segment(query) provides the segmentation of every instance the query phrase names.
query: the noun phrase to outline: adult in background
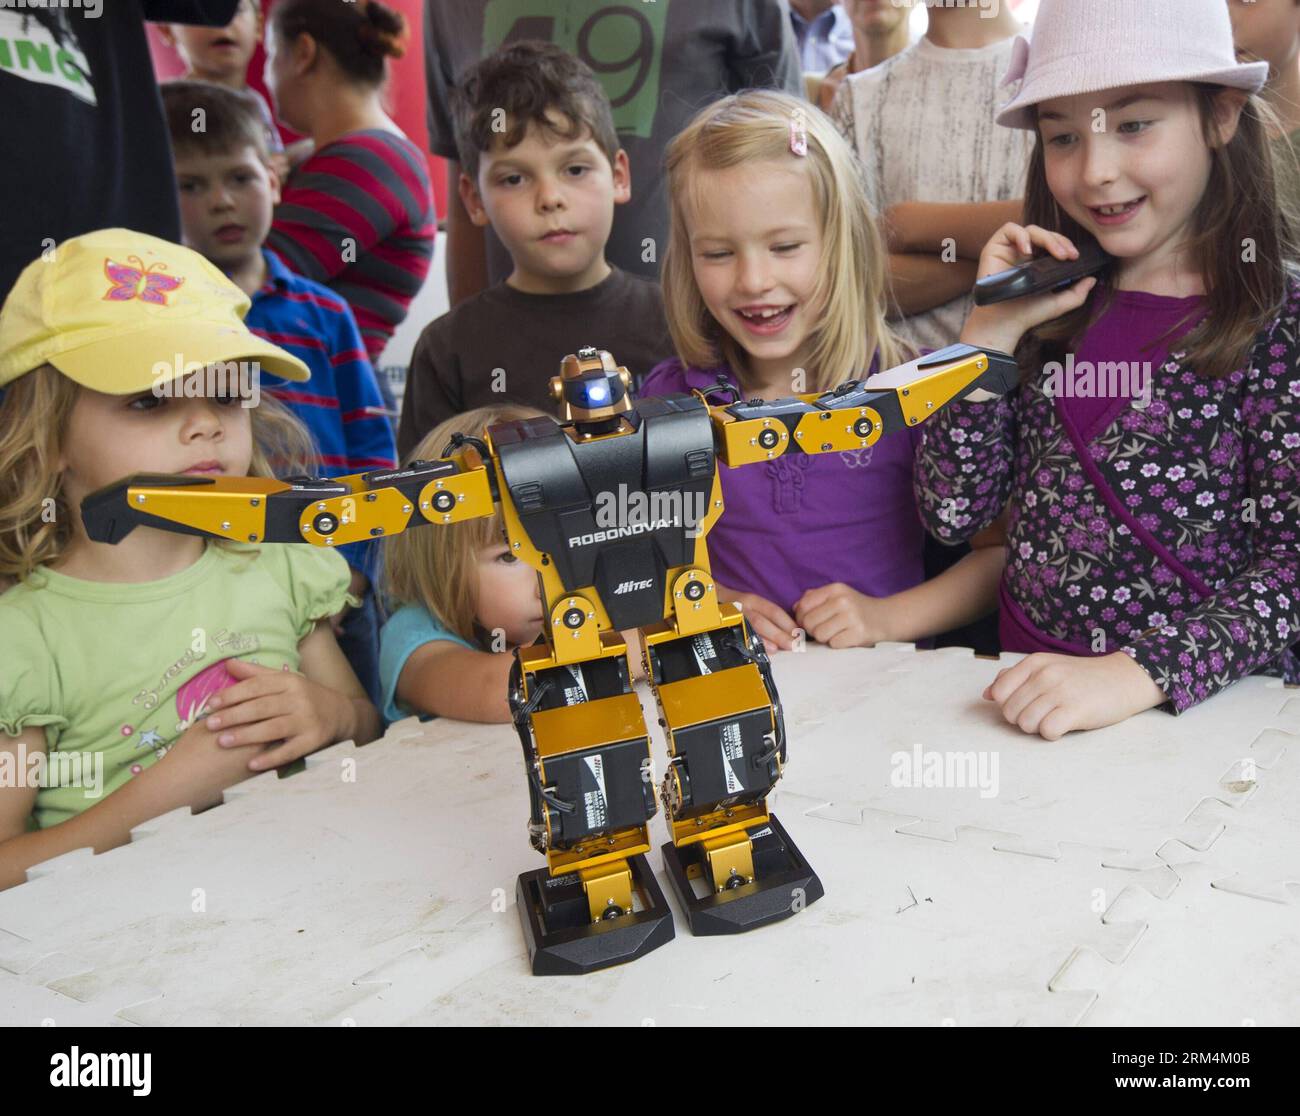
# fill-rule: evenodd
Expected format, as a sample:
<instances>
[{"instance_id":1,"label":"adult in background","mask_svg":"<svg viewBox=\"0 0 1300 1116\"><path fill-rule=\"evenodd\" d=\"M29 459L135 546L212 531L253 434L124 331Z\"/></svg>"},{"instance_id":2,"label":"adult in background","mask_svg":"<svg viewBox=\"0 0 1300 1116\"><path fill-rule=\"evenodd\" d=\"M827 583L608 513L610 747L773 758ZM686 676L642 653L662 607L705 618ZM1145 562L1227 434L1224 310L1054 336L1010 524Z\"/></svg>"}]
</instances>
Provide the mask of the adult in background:
<instances>
[{"instance_id":1,"label":"adult in background","mask_svg":"<svg viewBox=\"0 0 1300 1116\"><path fill-rule=\"evenodd\" d=\"M825 112L829 112L836 92L847 75L855 74L879 64L906 49L911 41L910 21L911 7L889 0L841 0L852 27L854 44L852 51L845 60L833 66L823 75L805 72L809 99Z\"/></svg>"},{"instance_id":2,"label":"adult in background","mask_svg":"<svg viewBox=\"0 0 1300 1116\"><path fill-rule=\"evenodd\" d=\"M230 21L239 0L101 0L97 6L88 1L77 7L0 6L0 43L5 47L0 72L0 149L20 160L0 177L0 301L6 296L24 266L60 242L103 227L124 227L179 242L180 218L170 148L143 24L145 20L222 26Z\"/></svg>"},{"instance_id":3,"label":"adult in background","mask_svg":"<svg viewBox=\"0 0 1300 1116\"><path fill-rule=\"evenodd\" d=\"M451 306L508 277L512 259L495 234L473 225L459 199L460 168L450 105L451 91L469 66L504 45L525 40L548 41L574 54L594 70L611 102L618 139L628 156L634 188L629 202L619 206L607 248L607 262L625 271L656 280L668 235L667 193L661 169L666 146L700 107L744 88L776 88L799 95L802 91L798 54L785 0L750 0L722 3L668 0L646 5L638 0L550 0L544 5L528 0L425 0L425 50L431 152L448 160L448 282Z\"/></svg>"},{"instance_id":4,"label":"adult in background","mask_svg":"<svg viewBox=\"0 0 1300 1116\"><path fill-rule=\"evenodd\" d=\"M402 15L376 0L279 0L270 11L265 76L280 121L314 140L315 152L289 176L266 243L296 272L332 288L347 300L357 321L370 361L378 368L379 357L425 280L433 253L435 214L425 155L386 114L382 100L389 57L401 57L408 32Z\"/></svg>"},{"instance_id":5,"label":"adult in background","mask_svg":"<svg viewBox=\"0 0 1300 1116\"><path fill-rule=\"evenodd\" d=\"M854 46L853 28L844 7L832 0L789 0L792 27L795 33L804 74L823 74L849 56Z\"/></svg>"},{"instance_id":6,"label":"adult in background","mask_svg":"<svg viewBox=\"0 0 1300 1116\"><path fill-rule=\"evenodd\" d=\"M1243 60L1260 60L1269 63L1269 77L1260 95L1275 115L1275 119L1266 121L1274 160L1275 182L1279 197L1293 220L1300 219L1300 60L1300 0L1230 0L1229 11L1237 54Z\"/></svg>"}]
</instances>

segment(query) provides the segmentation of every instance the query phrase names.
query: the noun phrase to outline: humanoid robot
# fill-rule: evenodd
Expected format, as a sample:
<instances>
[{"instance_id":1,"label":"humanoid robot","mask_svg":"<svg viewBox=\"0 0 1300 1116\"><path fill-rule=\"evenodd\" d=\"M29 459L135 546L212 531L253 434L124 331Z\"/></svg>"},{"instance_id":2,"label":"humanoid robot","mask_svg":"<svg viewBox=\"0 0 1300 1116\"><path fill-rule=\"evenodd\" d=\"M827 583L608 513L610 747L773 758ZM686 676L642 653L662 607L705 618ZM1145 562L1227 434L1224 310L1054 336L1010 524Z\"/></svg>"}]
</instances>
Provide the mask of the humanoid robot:
<instances>
[{"instance_id":1,"label":"humanoid robot","mask_svg":"<svg viewBox=\"0 0 1300 1116\"><path fill-rule=\"evenodd\" d=\"M581 973L636 958L673 938L673 919L644 854L650 850L649 822L658 809L649 732L631 680L630 650L620 633L634 628L669 750L661 794L672 839L662 847L668 878L695 934L736 933L788 917L823 895L821 882L765 803L788 758L782 709L764 646L736 603L719 601L704 539L724 509L718 464L733 468L792 454L858 450L923 419L951 400L1004 394L1016 383L1016 364L1005 354L958 345L824 394L744 402L724 382L703 392L631 402L629 374L606 352L587 347L565 358L552 386L563 415L500 423L476 437L455 436L440 459L329 480L137 475L87 496L81 514L91 539L116 543L138 524L250 543L304 542L326 547L490 515L499 507L508 546L538 573L545 628L534 645L517 649L508 698L524 755L531 805L528 834L548 865L517 878L518 905L534 973ZM711 403L724 390L732 401Z\"/></svg>"}]
</instances>

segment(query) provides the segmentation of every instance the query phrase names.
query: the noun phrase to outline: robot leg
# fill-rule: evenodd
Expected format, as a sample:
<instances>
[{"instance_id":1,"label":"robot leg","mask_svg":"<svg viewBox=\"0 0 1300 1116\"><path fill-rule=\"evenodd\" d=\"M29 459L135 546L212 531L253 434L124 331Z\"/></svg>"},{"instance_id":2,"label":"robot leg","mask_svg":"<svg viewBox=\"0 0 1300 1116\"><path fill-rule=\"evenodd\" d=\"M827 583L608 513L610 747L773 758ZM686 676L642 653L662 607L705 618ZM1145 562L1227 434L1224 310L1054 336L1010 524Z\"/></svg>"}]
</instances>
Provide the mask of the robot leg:
<instances>
[{"instance_id":1,"label":"robot leg","mask_svg":"<svg viewBox=\"0 0 1300 1116\"><path fill-rule=\"evenodd\" d=\"M766 805L766 796L781 776L786 757L783 714L763 644L734 605L722 605L718 627L682 636L667 623L644 633L647 662L670 752L663 793L673 841L662 848L669 879L686 912L694 934L737 933L789 917L824 894L820 880Z\"/></svg>"},{"instance_id":2,"label":"robot leg","mask_svg":"<svg viewBox=\"0 0 1300 1116\"><path fill-rule=\"evenodd\" d=\"M519 651L511 676L510 701L529 779L531 810L529 829L533 846L546 855L549 866L518 876L517 899L534 974L584 973L633 959L673 939L672 916L643 854L650 849L648 823L657 808L647 732L639 699L632 691L625 646L615 632L602 635L599 657L558 665L550 649L541 645Z\"/></svg>"}]
</instances>

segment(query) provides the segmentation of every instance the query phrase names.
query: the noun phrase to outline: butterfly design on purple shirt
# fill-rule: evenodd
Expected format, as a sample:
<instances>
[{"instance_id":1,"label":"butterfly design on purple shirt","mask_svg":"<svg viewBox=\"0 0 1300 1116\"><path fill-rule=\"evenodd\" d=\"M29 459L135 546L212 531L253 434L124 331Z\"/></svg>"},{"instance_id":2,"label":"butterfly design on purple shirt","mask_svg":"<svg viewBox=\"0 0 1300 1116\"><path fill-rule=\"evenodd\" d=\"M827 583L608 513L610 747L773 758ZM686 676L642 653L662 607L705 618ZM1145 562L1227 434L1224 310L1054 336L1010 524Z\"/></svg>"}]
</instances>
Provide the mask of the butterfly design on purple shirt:
<instances>
[{"instance_id":1,"label":"butterfly design on purple shirt","mask_svg":"<svg viewBox=\"0 0 1300 1116\"><path fill-rule=\"evenodd\" d=\"M870 465L874 450L874 446L841 451L840 457L849 469L865 468Z\"/></svg>"},{"instance_id":2,"label":"butterfly design on purple shirt","mask_svg":"<svg viewBox=\"0 0 1300 1116\"><path fill-rule=\"evenodd\" d=\"M113 285L104 296L104 300L115 301L126 301L137 298L148 303L167 306L166 295L180 287L184 283L184 279L160 273L168 266L162 260L146 266L138 256L128 256L129 264L120 264L106 258L104 264L105 274Z\"/></svg>"}]
</instances>

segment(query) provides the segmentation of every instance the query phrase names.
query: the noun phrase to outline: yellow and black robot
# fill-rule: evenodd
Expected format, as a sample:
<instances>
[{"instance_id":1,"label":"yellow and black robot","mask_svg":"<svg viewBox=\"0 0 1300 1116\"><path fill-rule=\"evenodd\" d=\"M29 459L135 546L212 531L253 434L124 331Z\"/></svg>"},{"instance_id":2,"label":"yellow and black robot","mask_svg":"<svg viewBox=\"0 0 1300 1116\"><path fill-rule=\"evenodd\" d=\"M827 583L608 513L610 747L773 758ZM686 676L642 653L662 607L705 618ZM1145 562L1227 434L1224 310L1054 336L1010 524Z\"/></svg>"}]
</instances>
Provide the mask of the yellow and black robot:
<instances>
[{"instance_id":1,"label":"yellow and black robot","mask_svg":"<svg viewBox=\"0 0 1300 1116\"><path fill-rule=\"evenodd\" d=\"M518 877L518 903L534 973L582 973L635 958L673 939L672 917L645 857L657 803L649 736L621 632L635 628L670 753L661 791L673 840L662 847L669 880L696 934L735 933L786 918L823 895L822 884L765 803L788 757L782 710L764 647L736 603L718 601L704 538L723 510L718 464L735 467L788 455L856 450L924 419L952 399L1005 394L1016 382L1016 365L1007 355L958 345L830 392L772 400L710 402L728 387L632 403L629 374L606 352L587 347L565 358L552 386L563 415L500 423L473 437L456 436L439 460L327 480L137 475L86 497L81 512L90 538L115 543L138 524L254 543L336 545L490 515L499 507L509 547L539 574L545 624L537 643L517 650L508 695L524 756L531 800L530 839L548 865Z\"/></svg>"}]
</instances>

